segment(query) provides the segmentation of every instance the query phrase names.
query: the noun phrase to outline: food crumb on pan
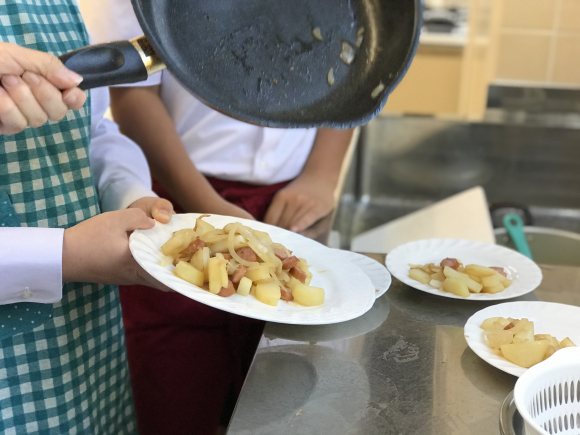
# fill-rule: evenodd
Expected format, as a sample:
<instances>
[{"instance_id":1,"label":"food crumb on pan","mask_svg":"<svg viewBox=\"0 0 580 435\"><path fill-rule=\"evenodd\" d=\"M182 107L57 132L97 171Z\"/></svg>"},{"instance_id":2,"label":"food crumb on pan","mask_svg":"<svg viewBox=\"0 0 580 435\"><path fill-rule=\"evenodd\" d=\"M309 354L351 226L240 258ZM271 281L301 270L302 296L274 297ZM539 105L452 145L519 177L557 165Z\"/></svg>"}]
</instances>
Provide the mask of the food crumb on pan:
<instances>
[{"instance_id":1,"label":"food crumb on pan","mask_svg":"<svg viewBox=\"0 0 580 435\"><path fill-rule=\"evenodd\" d=\"M378 86L375 87L371 94L371 96L373 99L378 97L385 87L383 83L381 81Z\"/></svg>"},{"instance_id":2,"label":"food crumb on pan","mask_svg":"<svg viewBox=\"0 0 580 435\"><path fill-rule=\"evenodd\" d=\"M312 30L312 33L315 39L319 40L317 41L322 41L323 39L322 32L321 34L321 29L318 27L317 27Z\"/></svg>"},{"instance_id":3,"label":"food crumb on pan","mask_svg":"<svg viewBox=\"0 0 580 435\"><path fill-rule=\"evenodd\" d=\"M363 27L362 27L358 29L357 33L357 37L356 42L355 44L357 48L360 48L362 44L364 37L365 28Z\"/></svg>"},{"instance_id":4,"label":"food crumb on pan","mask_svg":"<svg viewBox=\"0 0 580 435\"><path fill-rule=\"evenodd\" d=\"M276 84L278 83L278 80L277 79L273 79L273 83Z\"/></svg>"},{"instance_id":5,"label":"food crumb on pan","mask_svg":"<svg viewBox=\"0 0 580 435\"><path fill-rule=\"evenodd\" d=\"M347 42L342 41L342 50L340 54L340 58L345 64L349 65L353 62L355 55L355 49Z\"/></svg>"},{"instance_id":6,"label":"food crumb on pan","mask_svg":"<svg viewBox=\"0 0 580 435\"><path fill-rule=\"evenodd\" d=\"M328 71L327 78L328 83L330 86L334 85L335 81L333 68L332 68Z\"/></svg>"},{"instance_id":7,"label":"food crumb on pan","mask_svg":"<svg viewBox=\"0 0 580 435\"><path fill-rule=\"evenodd\" d=\"M298 416L302 415L302 410L301 409L297 411L296 415Z\"/></svg>"}]
</instances>

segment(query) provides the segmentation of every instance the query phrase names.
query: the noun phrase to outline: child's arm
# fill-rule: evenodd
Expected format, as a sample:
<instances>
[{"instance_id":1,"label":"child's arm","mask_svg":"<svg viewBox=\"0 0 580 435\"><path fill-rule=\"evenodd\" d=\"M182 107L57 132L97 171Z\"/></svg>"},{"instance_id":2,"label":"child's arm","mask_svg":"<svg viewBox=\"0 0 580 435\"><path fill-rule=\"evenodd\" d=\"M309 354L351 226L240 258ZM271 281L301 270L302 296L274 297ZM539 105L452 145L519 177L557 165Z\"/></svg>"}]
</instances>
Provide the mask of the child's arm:
<instances>
[{"instance_id":1,"label":"child's arm","mask_svg":"<svg viewBox=\"0 0 580 435\"><path fill-rule=\"evenodd\" d=\"M291 183L276 194L266 214L264 221L270 224L279 226L297 232L303 231L328 214L333 210L335 199L334 195L341 171L343 160L346 154L353 134L353 130L337 130L325 128L320 128L307 161L300 175Z\"/></svg>"}]
</instances>

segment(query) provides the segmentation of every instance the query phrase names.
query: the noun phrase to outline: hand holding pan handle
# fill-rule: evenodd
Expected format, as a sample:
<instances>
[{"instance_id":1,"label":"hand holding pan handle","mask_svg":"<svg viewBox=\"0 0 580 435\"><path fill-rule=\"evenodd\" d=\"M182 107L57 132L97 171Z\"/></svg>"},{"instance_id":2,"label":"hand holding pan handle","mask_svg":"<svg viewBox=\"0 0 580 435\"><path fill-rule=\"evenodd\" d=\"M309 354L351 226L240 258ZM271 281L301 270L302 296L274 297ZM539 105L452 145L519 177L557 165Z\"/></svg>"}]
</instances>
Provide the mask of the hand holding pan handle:
<instances>
[{"instance_id":1,"label":"hand holding pan handle","mask_svg":"<svg viewBox=\"0 0 580 435\"><path fill-rule=\"evenodd\" d=\"M118 41L96 45L87 46L65 54L59 57L66 67L81 75L84 79L79 87L84 90L93 88L137 82L146 80L148 76L165 68L165 65L153 50L145 36L141 36L129 41Z\"/></svg>"}]
</instances>

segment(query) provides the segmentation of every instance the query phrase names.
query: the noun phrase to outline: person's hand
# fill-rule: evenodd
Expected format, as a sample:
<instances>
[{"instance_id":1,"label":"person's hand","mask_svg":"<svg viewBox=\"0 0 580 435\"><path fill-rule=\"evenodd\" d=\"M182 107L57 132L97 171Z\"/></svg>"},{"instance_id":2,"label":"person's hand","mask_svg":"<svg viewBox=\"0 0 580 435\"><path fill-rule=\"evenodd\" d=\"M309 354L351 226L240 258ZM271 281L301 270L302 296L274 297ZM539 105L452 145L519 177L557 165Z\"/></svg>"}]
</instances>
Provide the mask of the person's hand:
<instances>
[{"instance_id":1,"label":"person's hand","mask_svg":"<svg viewBox=\"0 0 580 435\"><path fill-rule=\"evenodd\" d=\"M157 281L141 268L132 256L129 247L129 234L137 229L150 229L155 225L155 221L147 216L144 211L137 209L128 209L119 211L104 213L84 221L72 227L65 230L63 245L63 263L62 270L63 282L87 282L107 284L128 285L138 284L152 287L165 291L171 290Z\"/></svg>"},{"instance_id":2,"label":"person's hand","mask_svg":"<svg viewBox=\"0 0 580 435\"><path fill-rule=\"evenodd\" d=\"M264 220L265 223L278 226L296 232L300 232L306 229L322 218L326 216L333 210L334 204L334 194L335 186L331 183L327 182L323 179L301 175L292 182L278 192L275 196L266 213Z\"/></svg>"},{"instance_id":3,"label":"person's hand","mask_svg":"<svg viewBox=\"0 0 580 435\"><path fill-rule=\"evenodd\" d=\"M147 217L155 219L161 223L165 224L170 222L173 214L175 214L172 203L168 200L155 197L143 197L131 204L128 208L137 208L144 211Z\"/></svg>"},{"instance_id":4,"label":"person's hand","mask_svg":"<svg viewBox=\"0 0 580 435\"><path fill-rule=\"evenodd\" d=\"M82 80L81 76L66 68L58 58L51 54L29 49L8 43L0 42L0 134L7 135L17 134L27 127L39 127L49 120L54 121L62 120L69 109L78 110L84 105L87 96L78 86Z\"/></svg>"}]
</instances>

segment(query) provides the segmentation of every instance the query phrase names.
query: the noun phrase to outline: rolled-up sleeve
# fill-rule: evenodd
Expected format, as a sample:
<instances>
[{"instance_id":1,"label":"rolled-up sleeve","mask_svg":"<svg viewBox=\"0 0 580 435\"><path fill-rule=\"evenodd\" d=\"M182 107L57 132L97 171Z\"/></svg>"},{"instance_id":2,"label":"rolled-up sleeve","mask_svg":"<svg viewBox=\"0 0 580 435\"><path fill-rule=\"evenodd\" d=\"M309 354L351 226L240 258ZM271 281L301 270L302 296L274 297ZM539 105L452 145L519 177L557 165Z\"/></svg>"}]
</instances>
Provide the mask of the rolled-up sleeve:
<instances>
[{"instance_id":1,"label":"rolled-up sleeve","mask_svg":"<svg viewBox=\"0 0 580 435\"><path fill-rule=\"evenodd\" d=\"M92 110L92 136L89 148L89 158L103 211L113 211L126 208L140 198L150 196L157 196L151 189L151 177L148 164L140 147L127 137L121 134L116 123L103 117L109 105L108 89L104 88L92 90Z\"/></svg>"},{"instance_id":2,"label":"rolled-up sleeve","mask_svg":"<svg viewBox=\"0 0 580 435\"><path fill-rule=\"evenodd\" d=\"M0 228L0 305L23 302L52 303L58 302L62 297L62 256L64 229L23 227L21 228Z\"/></svg>"}]
</instances>

